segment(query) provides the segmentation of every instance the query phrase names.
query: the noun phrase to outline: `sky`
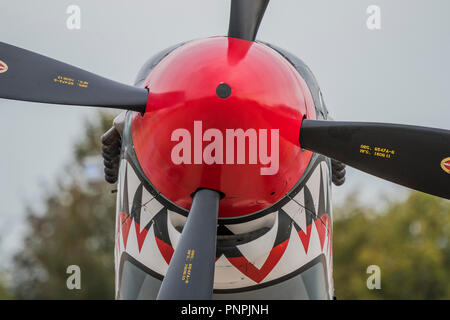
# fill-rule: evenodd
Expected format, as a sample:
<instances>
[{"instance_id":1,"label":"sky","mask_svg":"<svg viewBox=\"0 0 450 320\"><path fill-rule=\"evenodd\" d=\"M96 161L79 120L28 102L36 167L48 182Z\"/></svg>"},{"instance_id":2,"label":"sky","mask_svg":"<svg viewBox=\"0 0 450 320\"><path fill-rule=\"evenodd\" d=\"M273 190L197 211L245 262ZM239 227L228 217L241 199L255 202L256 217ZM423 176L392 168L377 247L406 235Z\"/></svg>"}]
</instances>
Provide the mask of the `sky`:
<instances>
[{"instance_id":1,"label":"sky","mask_svg":"<svg viewBox=\"0 0 450 320\"><path fill-rule=\"evenodd\" d=\"M306 62L314 73L321 87L326 104L333 118L339 120L402 123L450 129L450 18L450 0L345 0L341 1L329 0L271 0L257 38L277 45L293 53ZM230 0L135 0L131 1L105 0L18 0L12 1L0 0L0 40L56 59L123 83L132 84L141 65L152 55L169 46L187 40L227 34ZM56 179L62 175L73 154L73 144L83 136L84 123L95 116L95 108L28 103L0 99L0 212L0 259L20 246L20 238L24 231L25 207L41 208L43 195L55 186ZM334 203L339 204L350 193L357 189L363 202L376 207L385 198L396 199L405 196L407 189L348 168L347 181L342 187L335 187L333 191ZM66 11L70 5L78 5L81 10L81 29L69 30L65 24L69 16ZM366 11L370 5L377 5L381 10L381 30L369 30L366 25L369 15Z\"/></svg>"}]
</instances>

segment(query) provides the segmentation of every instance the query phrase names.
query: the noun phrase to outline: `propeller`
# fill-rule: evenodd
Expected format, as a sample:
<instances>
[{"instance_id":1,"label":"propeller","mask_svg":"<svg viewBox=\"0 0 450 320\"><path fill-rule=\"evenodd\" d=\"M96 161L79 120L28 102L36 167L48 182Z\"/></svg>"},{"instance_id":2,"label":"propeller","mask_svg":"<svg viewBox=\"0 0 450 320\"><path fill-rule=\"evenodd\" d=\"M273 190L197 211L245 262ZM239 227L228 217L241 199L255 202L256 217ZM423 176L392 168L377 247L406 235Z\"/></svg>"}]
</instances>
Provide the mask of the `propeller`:
<instances>
[{"instance_id":1,"label":"propeller","mask_svg":"<svg viewBox=\"0 0 450 320\"><path fill-rule=\"evenodd\" d=\"M0 98L46 103L103 107L132 110L144 113L147 102L148 94L147 89L125 85L99 76L94 74L33 52L0 42Z\"/></svg>"},{"instance_id":2,"label":"propeller","mask_svg":"<svg viewBox=\"0 0 450 320\"><path fill-rule=\"evenodd\" d=\"M231 5L230 19L228 36L231 37L238 38L250 41L254 41L262 19L269 2L269 0L232 0Z\"/></svg>"},{"instance_id":3,"label":"propeller","mask_svg":"<svg viewBox=\"0 0 450 320\"><path fill-rule=\"evenodd\" d=\"M301 147L324 155L365 172L404 186L445 198L450 199L450 130L393 124L327 121L305 119L302 123L299 138ZM30 51L0 42L0 98L46 103L114 108L145 112L149 93L146 89L122 84ZM193 196L193 202L185 225L156 299L163 300L211 299L213 291L219 202L223 194L209 189L199 189ZM254 42L269 0L232 0L228 36ZM107 180L111 182L117 181L118 161L120 157L120 133L111 128L102 138ZM334 161L333 182L341 185L344 181L345 169L343 165Z\"/></svg>"},{"instance_id":4,"label":"propeller","mask_svg":"<svg viewBox=\"0 0 450 320\"><path fill-rule=\"evenodd\" d=\"M350 122L313 120L304 119L301 126L299 142L302 148L310 150L340 161L357 169L392 182L414 189L444 198L450 199L450 131L448 130L406 125L377 123Z\"/></svg>"},{"instance_id":5,"label":"propeller","mask_svg":"<svg viewBox=\"0 0 450 320\"><path fill-rule=\"evenodd\" d=\"M157 297L158 300L204 300L212 298L216 252L217 225L219 202L221 195L219 192L208 189L200 189L193 195L193 202L187 220L163 281Z\"/></svg>"}]
</instances>

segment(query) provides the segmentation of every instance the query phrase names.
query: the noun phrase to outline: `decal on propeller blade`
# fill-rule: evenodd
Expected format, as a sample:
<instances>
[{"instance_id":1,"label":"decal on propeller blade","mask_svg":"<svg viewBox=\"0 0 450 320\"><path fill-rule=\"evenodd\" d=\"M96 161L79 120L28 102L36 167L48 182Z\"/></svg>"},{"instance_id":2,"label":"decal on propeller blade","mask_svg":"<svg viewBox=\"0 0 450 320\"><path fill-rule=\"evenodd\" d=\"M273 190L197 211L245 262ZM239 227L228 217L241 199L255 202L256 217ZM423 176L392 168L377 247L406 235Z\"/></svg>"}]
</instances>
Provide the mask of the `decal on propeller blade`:
<instances>
[{"instance_id":1,"label":"decal on propeller blade","mask_svg":"<svg viewBox=\"0 0 450 320\"><path fill-rule=\"evenodd\" d=\"M192 263L185 263L185 264L182 277L182 281L184 281L187 285L190 281L191 275ZM190 262L191 261L194 259L195 250L193 249L191 249L187 251L186 260L186 262Z\"/></svg>"},{"instance_id":2,"label":"decal on propeller blade","mask_svg":"<svg viewBox=\"0 0 450 320\"><path fill-rule=\"evenodd\" d=\"M449 174L450 174L450 157L448 157L444 159L441 162L441 166L444 171Z\"/></svg>"},{"instance_id":3,"label":"decal on propeller blade","mask_svg":"<svg viewBox=\"0 0 450 320\"><path fill-rule=\"evenodd\" d=\"M89 83L88 82L88 81L77 80L72 78L59 75L57 77L52 80L56 83L57 83L65 85L74 86L76 83L76 86L83 88L87 88Z\"/></svg>"},{"instance_id":4,"label":"decal on propeller blade","mask_svg":"<svg viewBox=\"0 0 450 320\"><path fill-rule=\"evenodd\" d=\"M4 62L0 60L0 73L5 73L8 69L8 65Z\"/></svg>"},{"instance_id":5,"label":"decal on propeller blade","mask_svg":"<svg viewBox=\"0 0 450 320\"><path fill-rule=\"evenodd\" d=\"M375 157L379 157L389 159L395 155L396 154L395 150L390 149L383 147L376 147L372 148L371 146L362 144L361 146L360 144L360 154L371 155Z\"/></svg>"}]
</instances>

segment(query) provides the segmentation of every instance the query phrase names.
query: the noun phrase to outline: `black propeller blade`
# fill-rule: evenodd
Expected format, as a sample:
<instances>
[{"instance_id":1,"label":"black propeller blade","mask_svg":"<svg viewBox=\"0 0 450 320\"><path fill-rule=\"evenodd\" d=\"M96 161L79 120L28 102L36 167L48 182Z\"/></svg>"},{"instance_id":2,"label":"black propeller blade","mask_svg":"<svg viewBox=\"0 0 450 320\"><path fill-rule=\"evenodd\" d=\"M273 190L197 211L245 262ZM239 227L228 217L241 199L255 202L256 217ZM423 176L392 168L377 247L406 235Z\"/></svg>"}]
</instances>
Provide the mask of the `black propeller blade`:
<instances>
[{"instance_id":1,"label":"black propeller blade","mask_svg":"<svg viewBox=\"0 0 450 320\"><path fill-rule=\"evenodd\" d=\"M269 0L232 0L228 36L231 37L238 38L250 41L254 41L262 19L269 2Z\"/></svg>"},{"instance_id":2,"label":"black propeller blade","mask_svg":"<svg viewBox=\"0 0 450 320\"><path fill-rule=\"evenodd\" d=\"M189 215L163 281L157 297L158 300L202 300L211 299L213 290L216 249L217 225L219 202L221 196L218 192L207 189L201 189L195 193Z\"/></svg>"},{"instance_id":3,"label":"black propeller blade","mask_svg":"<svg viewBox=\"0 0 450 320\"><path fill-rule=\"evenodd\" d=\"M146 89L125 85L96 75L78 68L32 52L4 43L0 42L0 60L2 65L0 72L0 98L48 103L116 108L144 112L147 101L148 93Z\"/></svg>"},{"instance_id":4,"label":"black propeller blade","mask_svg":"<svg viewBox=\"0 0 450 320\"><path fill-rule=\"evenodd\" d=\"M300 133L300 143L301 147L341 161L357 169L395 183L424 192L445 198L450 199L450 170L446 171L444 164L450 156L450 130L405 125L374 123L348 122L309 120L305 119L302 123Z\"/></svg>"}]
</instances>

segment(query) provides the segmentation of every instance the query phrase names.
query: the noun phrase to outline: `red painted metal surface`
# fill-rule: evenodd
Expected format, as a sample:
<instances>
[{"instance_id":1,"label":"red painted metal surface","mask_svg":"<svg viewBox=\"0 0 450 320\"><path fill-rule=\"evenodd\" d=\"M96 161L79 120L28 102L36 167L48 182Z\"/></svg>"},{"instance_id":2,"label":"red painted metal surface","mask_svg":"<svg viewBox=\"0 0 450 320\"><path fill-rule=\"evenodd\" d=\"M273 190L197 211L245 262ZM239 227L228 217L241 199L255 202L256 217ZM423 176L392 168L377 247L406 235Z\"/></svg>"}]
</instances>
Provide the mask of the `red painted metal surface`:
<instances>
[{"instance_id":1,"label":"red painted metal surface","mask_svg":"<svg viewBox=\"0 0 450 320\"><path fill-rule=\"evenodd\" d=\"M190 42L176 49L161 61L150 73L145 82L150 91L146 114L134 114L132 126L133 141L138 159L146 175L154 186L167 198L182 207L189 209L191 204L191 194L198 188L209 188L221 191L227 196L220 201L219 218L244 216L266 208L280 199L292 188L302 175L311 158L311 152L301 150L298 140L302 118L315 119L315 111L312 98L305 82L291 65L278 53L262 44L228 37L213 37ZM205 164L203 158L201 164L174 164L171 156L172 150L179 142L170 140L175 129L186 128L192 138L191 149L192 161L194 161L194 121L202 121L202 132L212 128L220 130L223 136L223 158L225 163L226 151L226 129L241 129L268 130L268 149L270 154L271 146L271 129L279 129L279 171L273 175L261 175L261 168L270 166L262 164L258 157L256 164L250 164L248 144L245 149L246 157L245 164L216 164ZM231 95L224 99L216 95L216 89L221 82L231 86ZM204 140L202 151L211 142ZM238 151L235 146L235 157Z\"/></svg>"}]
</instances>

